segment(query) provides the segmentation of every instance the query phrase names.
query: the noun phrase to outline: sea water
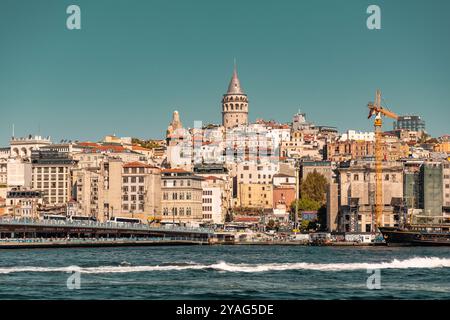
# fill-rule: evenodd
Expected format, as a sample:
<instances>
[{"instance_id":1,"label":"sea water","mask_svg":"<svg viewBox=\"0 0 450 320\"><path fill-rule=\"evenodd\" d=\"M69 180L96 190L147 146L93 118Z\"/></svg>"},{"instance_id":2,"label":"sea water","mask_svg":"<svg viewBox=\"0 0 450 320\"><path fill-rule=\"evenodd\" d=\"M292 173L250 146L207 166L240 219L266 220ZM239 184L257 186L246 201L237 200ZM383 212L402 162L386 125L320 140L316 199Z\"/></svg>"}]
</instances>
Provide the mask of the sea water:
<instances>
[{"instance_id":1,"label":"sea water","mask_svg":"<svg viewBox=\"0 0 450 320\"><path fill-rule=\"evenodd\" d=\"M390 247L318 247L296 246L192 246L44 249L0 250L0 299L450 299L450 248ZM378 277L379 290L367 284L375 273Z\"/></svg>"}]
</instances>

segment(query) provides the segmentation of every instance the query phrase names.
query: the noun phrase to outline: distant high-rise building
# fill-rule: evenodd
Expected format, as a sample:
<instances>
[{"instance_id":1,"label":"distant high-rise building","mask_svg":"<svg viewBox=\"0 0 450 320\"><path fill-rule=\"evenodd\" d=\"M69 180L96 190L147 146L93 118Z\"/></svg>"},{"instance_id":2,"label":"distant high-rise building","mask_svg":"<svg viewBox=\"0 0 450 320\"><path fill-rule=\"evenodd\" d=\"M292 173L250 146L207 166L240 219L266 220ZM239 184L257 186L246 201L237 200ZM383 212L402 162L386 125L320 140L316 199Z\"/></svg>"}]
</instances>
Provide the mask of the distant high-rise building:
<instances>
[{"instance_id":1,"label":"distant high-rise building","mask_svg":"<svg viewBox=\"0 0 450 320\"><path fill-rule=\"evenodd\" d=\"M239 79L237 74L236 65L233 72L233 75L228 88L227 93L223 95L222 104L222 125L227 129L235 127L241 125L248 125L248 99L246 95L241 87Z\"/></svg>"},{"instance_id":2,"label":"distant high-rise building","mask_svg":"<svg viewBox=\"0 0 450 320\"><path fill-rule=\"evenodd\" d=\"M422 117L414 115L413 115L410 115L406 116L399 116L398 120L394 123L394 130L403 129L409 130L412 131L425 131L425 121L420 118Z\"/></svg>"}]
</instances>

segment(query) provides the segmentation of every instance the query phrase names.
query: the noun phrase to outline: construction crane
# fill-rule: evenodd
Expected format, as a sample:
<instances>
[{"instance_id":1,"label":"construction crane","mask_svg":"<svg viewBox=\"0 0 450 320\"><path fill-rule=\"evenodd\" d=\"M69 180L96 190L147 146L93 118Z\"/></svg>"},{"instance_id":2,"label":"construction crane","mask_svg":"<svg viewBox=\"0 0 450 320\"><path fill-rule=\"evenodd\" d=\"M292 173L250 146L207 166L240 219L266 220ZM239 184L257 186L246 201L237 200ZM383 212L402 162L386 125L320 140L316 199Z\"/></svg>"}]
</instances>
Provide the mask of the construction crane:
<instances>
[{"instance_id":1,"label":"construction crane","mask_svg":"<svg viewBox=\"0 0 450 320\"><path fill-rule=\"evenodd\" d=\"M369 111L369 119L373 116L375 116L374 126L375 132L375 204L375 223L374 230L376 233L378 226L381 226L384 205L383 200L382 169L383 153L382 118L384 116L393 119L398 120L398 115L392 112L381 106L381 91L377 89L374 103L370 101L368 105Z\"/></svg>"}]
</instances>

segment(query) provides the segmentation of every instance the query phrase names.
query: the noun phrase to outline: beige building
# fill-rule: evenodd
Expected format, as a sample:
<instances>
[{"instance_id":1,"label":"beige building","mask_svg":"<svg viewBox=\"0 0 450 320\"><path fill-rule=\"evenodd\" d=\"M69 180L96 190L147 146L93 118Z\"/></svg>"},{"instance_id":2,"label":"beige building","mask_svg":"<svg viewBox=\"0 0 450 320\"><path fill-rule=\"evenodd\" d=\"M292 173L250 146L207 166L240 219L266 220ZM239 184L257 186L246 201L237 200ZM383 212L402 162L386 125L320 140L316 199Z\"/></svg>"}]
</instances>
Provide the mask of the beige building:
<instances>
[{"instance_id":1,"label":"beige building","mask_svg":"<svg viewBox=\"0 0 450 320\"><path fill-rule=\"evenodd\" d=\"M160 201L161 197L160 190L161 178L160 173L160 169L140 162L125 162L120 159L111 158L102 162L99 167L85 168L74 170L74 183L76 191L76 199L79 204L80 214L94 217L101 221L109 220L115 217L136 218L140 219L144 223L157 221L160 213Z\"/></svg>"},{"instance_id":2,"label":"beige building","mask_svg":"<svg viewBox=\"0 0 450 320\"><path fill-rule=\"evenodd\" d=\"M45 205L57 205L57 206L66 204L72 198L72 186L71 171L77 162L73 160L66 154L52 151L33 151L31 156L32 174L32 189L40 191L43 193L43 201Z\"/></svg>"},{"instance_id":3,"label":"beige building","mask_svg":"<svg viewBox=\"0 0 450 320\"><path fill-rule=\"evenodd\" d=\"M38 191L28 190L14 189L7 192L7 195L5 203L6 206L4 214L13 217L17 217L37 219L38 217L38 209L42 204L42 193Z\"/></svg>"},{"instance_id":4,"label":"beige building","mask_svg":"<svg viewBox=\"0 0 450 320\"><path fill-rule=\"evenodd\" d=\"M203 216L202 210L203 202L202 187L201 183L203 178L195 175L191 172L186 171L182 169L165 169L161 171L161 192L162 196L161 205L162 210L161 223L166 224L171 224L171 223L183 225L185 224L194 226L198 225L202 222Z\"/></svg>"},{"instance_id":5,"label":"beige building","mask_svg":"<svg viewBox=\"0 0 450 320\"><path fill-rule=\"evenodd\" d=\"M247 184L243 183L239 185L239 193L237 206L244 208L253 208L257 209L260 208L269 209L273 208L273 184L257 184L255 183L251 184Z\"/></svg>"},{"instance_id":6,"label":"beige building","mask_svg":"<svg viewBox=\"0 0 450 320\"><path fill-rule=\"evenodd\" d=\"M248 98L241 87L239 79L237 73L236 66L233 71L233 75L228 88L227 93L223 95L222 102L222 125L227 129L242 125L248 125Z\"/></svg>"},{"instance_id":7,"label":"beige building","mask_svg":"<svg viewBox=\"0 0 450 320\"><path fill-rule=\"evenodd\" d=\"M375 189L375 167L373 161L353 161L346 164L342 164L337 170L338 172L337 183L331 183L328 192L328 209L329 225L330 231L361 232L372 232L375 218L372 214L374 209ZM383 201L384 207L382 221L382 226L394 226L398 225L400 217L400 208L403 197L403 167L401 163L395 162L383 162ZM337 226L337 230L332 229Z\"/></svg>"}]
</instances>

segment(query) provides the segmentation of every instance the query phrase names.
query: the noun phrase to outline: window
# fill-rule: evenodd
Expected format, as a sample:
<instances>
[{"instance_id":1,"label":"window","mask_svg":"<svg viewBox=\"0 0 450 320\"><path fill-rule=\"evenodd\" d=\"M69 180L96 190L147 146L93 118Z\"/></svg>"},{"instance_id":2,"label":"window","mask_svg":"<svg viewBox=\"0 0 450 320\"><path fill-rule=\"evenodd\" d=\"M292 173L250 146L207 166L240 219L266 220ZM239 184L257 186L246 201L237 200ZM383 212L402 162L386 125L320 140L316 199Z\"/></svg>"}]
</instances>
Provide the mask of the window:
<instances>
[{"instance_id":1,"label":"window","mask_svg":"<svg viewBox=\"0 0 450 320\"><path fill-rule=\"evenodd\" d=\"M360 175L356 174L354 176L354 181L359 181L359 176Z\"/></svg>"}]
</instances>

